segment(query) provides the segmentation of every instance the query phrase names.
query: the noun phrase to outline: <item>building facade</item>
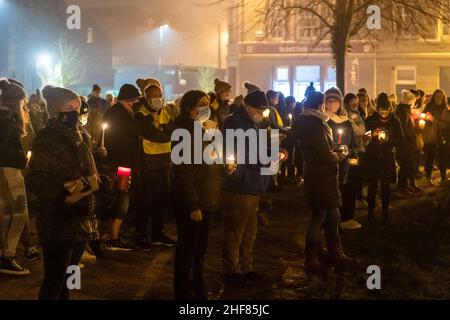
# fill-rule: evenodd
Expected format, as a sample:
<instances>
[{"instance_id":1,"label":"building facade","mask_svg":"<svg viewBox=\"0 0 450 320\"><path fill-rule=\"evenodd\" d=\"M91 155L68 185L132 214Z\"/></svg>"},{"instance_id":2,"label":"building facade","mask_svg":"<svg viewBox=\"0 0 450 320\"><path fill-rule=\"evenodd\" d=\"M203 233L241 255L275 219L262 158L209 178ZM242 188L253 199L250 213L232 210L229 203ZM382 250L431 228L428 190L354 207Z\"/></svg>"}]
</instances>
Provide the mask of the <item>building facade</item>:
<instances>
[{"instance_id":1,"label":"building facade","mask_svg":"<svg viewBox=\"0 0 450 320\"><path fill-rule=\"evenodd\" d=\"M236 94L243 93L242 82L249 81L256 84L265 90L272 88L287 95L292 95L298 100L302 100L307 86L313 81L316 90L325 90L336 85L336 74L330 47L330 39L326 38L319 42L320 22L314 15L306 13L287 19L285 23L278 26L268 32L264 24L255 22L254 0L245 0L230 8L229 17L228 79L236 89ZM346 92L354 92L363 87L367 89L369 95L374 96L381 91L400 94L403 88L418 88L430 93L440 87L450 94L450 34L448 26L438 23L435 29L424 39L403 30L398 40L386 39L371 42L367 40L351 41L352 50L347 54L345 75L346 83Z\"/></svg>"}]
</instances>

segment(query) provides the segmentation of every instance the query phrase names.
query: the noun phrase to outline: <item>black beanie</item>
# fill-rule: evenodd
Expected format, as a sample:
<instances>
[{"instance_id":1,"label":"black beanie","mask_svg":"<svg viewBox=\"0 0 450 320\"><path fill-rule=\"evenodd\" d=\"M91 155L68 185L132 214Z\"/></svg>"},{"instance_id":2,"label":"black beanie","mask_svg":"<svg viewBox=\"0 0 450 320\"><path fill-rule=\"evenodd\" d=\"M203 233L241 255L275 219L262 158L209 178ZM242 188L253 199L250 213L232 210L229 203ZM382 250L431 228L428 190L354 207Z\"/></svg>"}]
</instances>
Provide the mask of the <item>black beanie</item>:
<instances>
[{"instance_id":1,"label":"black beanie","mask_svg":"<svg viewBox=\"0 0 450 320\"><path fill-rule=\"evenodd\" d=\"M86 101L82 100L81 101L80 115L84 115L89 114L90 107L89 105Z\"/></svg>"},{"instance_id":2,"label":"black beanie","mask_svg":"<svg viewBox=\"0 0 450 320\"><path fill-rule=\"evenodd\" d=\"M97 84L94 84L93 87L92 91L101 91L101 87Z\"/></svg>"},{"instance_id":3,"label":"black beanie","mask_svg":"<svg viewBox=\"0 0 450 320\"><path fill-rule=\"evenodd\" d=\"M134 86L130 84L124 84L120 89L119 94L117 98L120 101L130 101L138 99L140 96L139 90Z\"/></svg>"},{"instance_id":4,"label":"black beanie","mask_svg":"<svg viewBox=\"0 0 450 320\"><path fill-rule=\"evenodd\" d=\"M325 97L323 93L319 91L311 91L307 96L305 101L303 102L302 107L306 109L316 109L324 103L324 99Z\"/></svg>"},{"instance_id":5,"label":"black beanie","mask_svg":"<svg viewBox=\"0 0 450 320\"><path fill-rule=\"evenodd\" d=\"M0 79L1 101L5 103L13 103L18 102L24 99L26 95L24 89L14 81L15 82L11 82L5 78L0 78Z\"/></svg>"},{"instance_id":6,"label":"black beanie","mask_svg":"<svg viewBox=\"0 0 450 320\"><path fill-rule=\"evenodd\" d=\"M244 99L244 103L252 107L265 110L265 108L266 110L268 105L265 93L261 91L256 91L249 93Z\"/></svg>"},{"instance_id":7,"label":"black beanie","mask_svg":"<svg viewBox=\"0 0 450 320\"><path fill-rule=\"evenodd\" d=\"M383 92L380 92L377 98L377 110L391 110L392 106L387 93Z\"/></svg>"}]
</instances>

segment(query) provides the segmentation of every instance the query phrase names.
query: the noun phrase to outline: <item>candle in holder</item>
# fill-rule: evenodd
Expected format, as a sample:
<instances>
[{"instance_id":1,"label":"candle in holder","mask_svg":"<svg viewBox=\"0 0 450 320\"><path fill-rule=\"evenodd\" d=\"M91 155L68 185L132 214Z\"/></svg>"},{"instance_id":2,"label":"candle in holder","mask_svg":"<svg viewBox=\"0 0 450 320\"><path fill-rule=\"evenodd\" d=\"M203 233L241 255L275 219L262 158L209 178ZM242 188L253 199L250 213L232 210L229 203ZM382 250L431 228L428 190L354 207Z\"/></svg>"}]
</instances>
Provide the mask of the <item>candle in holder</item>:
<instances>
[{"instance_id":1,"label":"candle in holder","mask_svg":"<svg viewBox=\"0 0 450 320\"><path fill-rule=\"evenodd\" d=\"M30 161L32 154L32 152L30 151L28 151L26 156L28 160L29 161Z\"/></svg>"},{"instance_id":2,"label":"candle in holder","mask_svg":"<svg viewBox=\"0 0 450 320\"><path fill-rule=\"evenodd\" d=\"M342 143L342 139L343 131L342 129L338 129L338 145L341 145Z\"/></svg>"},{"instance_id":3,"label":"candle in holder","mask_svg":"<svg viewBox=\"0 0 450 320\"><path fill-rule=\"evenodd\" d=\"M421 119L419 121L419 128L423 130L425 128L426 122L425 120Z\"/></svg>"},{"instance_id":4,"label":"candle in holder","mask_svg":"<svg viewBox=\"0 0 450 320\"><path fill-rule=\"evenodd\" d=\"M105 122L102 126L102 135L101 144L101 148L104 148L105 144L104 145L105 139L105 132L108 126Z\"/></svg>"},{"instance_id":5,"label":"candle in holder","mask_svg":"<svg viewBox=\"0 0 450 320\"><path fill-rule=\"evenodd\" d=\"M266 109L263 113L263 117L266 118L268 118L270 114L270 109Z\"/></svg>"},{"instance_id":6,"label":"candle in holder","mask_svg":"<svg viewBox=\"0 0 450 320\"><path fill-rule=\"evenodd\" d=\"M226 161L227 159L226 164L235 164L235 160L236 162L234 155L231 155L227 157L226 159Z\"/></svg>"},{"instance_id":7,"label":"candle in holder","mask_svg":"<svg viewBox=\"0 0 450 320\"><path fill-rule=\"evenodd\" d=\"M380 131L378 136L380 141L386 141L387 136L385 131Z\"/></svg>"},{"instance_id":8,"label":"candle in holder","mask_svg":"<svg viewBox=\"0 0 450 320\"><path fill-rule=\"evenodd\" d=\"M122 191L127 191L129 187L130 180L131 174L131 170L130 168L122 167L118 167L117 174L117 179L118 177L117 184L117 190Z\"/></svg>"},{"instance_id":9,"label":"candle in holder","mask_svg":"<svg viewBox=\"0 0 450 320\"><path fill-rule=\"evenodd\" d=\"M426 118L426 114L425 113L421 113L420 116L421 119L425 119Z\"/></svg>"}]
</instances>

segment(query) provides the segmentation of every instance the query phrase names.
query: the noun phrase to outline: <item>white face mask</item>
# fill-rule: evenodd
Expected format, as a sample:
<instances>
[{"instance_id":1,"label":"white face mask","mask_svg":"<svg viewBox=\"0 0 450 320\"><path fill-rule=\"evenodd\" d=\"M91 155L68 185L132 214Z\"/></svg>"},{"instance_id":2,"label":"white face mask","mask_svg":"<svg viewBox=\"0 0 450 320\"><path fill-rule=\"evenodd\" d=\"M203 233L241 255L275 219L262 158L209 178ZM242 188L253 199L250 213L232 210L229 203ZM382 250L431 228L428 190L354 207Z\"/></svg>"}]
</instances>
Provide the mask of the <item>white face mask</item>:
<instances>
[{"instance_id":1,"label":"white face mask","mask_svg":"<svg viewBox=\"0 0 450 320\"><path fill-rule=\"evenodd\" d=\"M81 126L84 127L87 125L88 121L88 116L80 116L79 119Z\"/></svg>"},{"instance_id":2,"label":"white face mask","mask_svg":"<svg viewBox=\"0 0 450 320\"><path fill-rule=\"evenodd\" d=\"M159 111L163 106L163 98L152 98L154 99L150 99L150 104L151 108L155 110L155 111Z\"/></svg>"},{"instance_id":3,"label":"white face mask","mask_svg":"<svg viewBox=\"0 0 450 320\"><path fill-rule=\"evenodd\" d=\"M210 120L209 119L211 115L211 111L209 107L210 106L205 106L207 107L202 107L197 109L198 114L196 117L196 119L202 123L202 124L208 120Z\"/></svg>"}]
</instances>

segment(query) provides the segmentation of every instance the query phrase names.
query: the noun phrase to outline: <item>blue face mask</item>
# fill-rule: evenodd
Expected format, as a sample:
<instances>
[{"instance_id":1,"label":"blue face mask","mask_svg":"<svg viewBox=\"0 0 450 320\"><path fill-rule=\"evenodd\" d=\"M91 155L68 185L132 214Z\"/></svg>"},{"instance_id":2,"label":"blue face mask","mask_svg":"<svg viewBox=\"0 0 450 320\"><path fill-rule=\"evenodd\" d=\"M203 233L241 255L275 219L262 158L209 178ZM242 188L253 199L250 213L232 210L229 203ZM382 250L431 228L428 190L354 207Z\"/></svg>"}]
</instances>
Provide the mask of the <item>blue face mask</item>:
<instances>
[{"instance_id":1,"label":"blue face mask","mask_svg":"<svg viewBox=\"0 0 450 320\"><path fill-rule=\"evenodd\" d=\"M196 119L202 123L207 122L205 121L209 120L209 119L211 115L211 111L209 106L205 106L207 107L201 107L197 109L198 113L198 114L196 117Z\"/></svg>"},{"instance_id":2,"label":"blue face mask","mask_svg":"<svg viewBox=\"0 0 450 320\"><path fill-rule=\"evenodd\" d=\"M69 112L59 112L58 120L62 122L65 126L71 129L75 128L76 127L78 123L79 115L77 111L71 111Z\"/></svg>"}]
</instances>

